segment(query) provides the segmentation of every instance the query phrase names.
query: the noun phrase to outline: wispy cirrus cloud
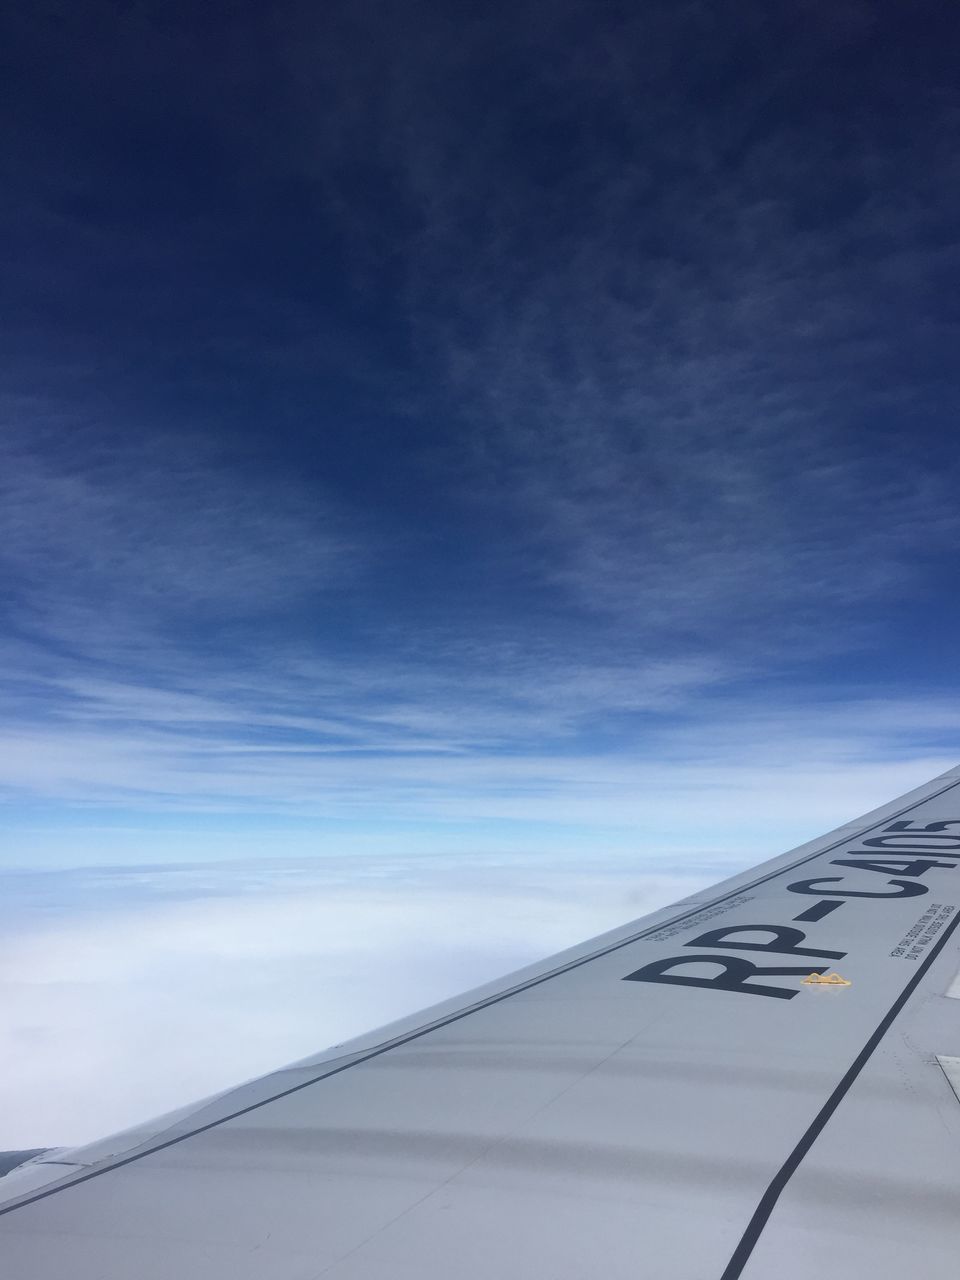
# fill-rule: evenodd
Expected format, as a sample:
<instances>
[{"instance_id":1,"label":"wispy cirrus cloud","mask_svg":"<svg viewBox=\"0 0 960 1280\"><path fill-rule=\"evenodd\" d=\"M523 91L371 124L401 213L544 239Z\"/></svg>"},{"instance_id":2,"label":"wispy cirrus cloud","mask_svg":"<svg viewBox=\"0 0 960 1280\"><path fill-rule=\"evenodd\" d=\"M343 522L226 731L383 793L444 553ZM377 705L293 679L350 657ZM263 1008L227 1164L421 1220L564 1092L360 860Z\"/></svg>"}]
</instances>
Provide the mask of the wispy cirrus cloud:
<instances>
[{"instance_id":1,"label":"wispy cirrus cloud","mask_svg":"<svg viewBox=\"0 0 960 1280\"><path fill-rule=\"evenodd\" d=\"M359 149L411 218L399 262L409 321L432 390L466 426L467 448L448 450L446 476L524 545L530 578L558 586L570 606L632 631L635 644L735 647L767 662L862 641L857 611L918 588L929 560L948 553L957 536L953 459L926 455L921 443L940 418L953 322L929 304L937 283L960 266L960 245L946 215L960 189L949 102L885 41L884 23L853 9L812 22L786 6L741 14L720 28L703 8L597 16L578 4L528 4L512 16L506 47L494 19L449 40L443 16L425 12L425 28L358 21L343 34L354 55L344 64L285 48L298 109L318 130L285 158L309 172L320 154L331 161L322 180L334 191L351 176L343 150ZM919 128L896 128L889 112L863 109L864 80L886 107L895 99ZM369 248L384 238L378 209L369 208L352 233ZM341 66L368 71L374 92L349 93ZM319 122L318 103L331 93L341 100L335 131ZM494 44L497 94L488 93Z\"/></svg>"},{"instance_id":2,"label":"wispy cirrus cloud","mask_svg":"<svg viewBox=\"0 0 960 1280\"><path fill-rule=\"evenodd\" d=\"M37 440L14 423L8 427L0 461L0 555L19 622L50 631L63 641L67 626L87 614L90 625L105 619L122 634L194 616L200 624L208 619L252 617L327 590L346 573L356 574L362 547L360 530L348 529L344 514L331 495L224 470L217 446L171 432L148 436L126 433L114 425L105 430L47 431Z\"/></svg>"}]
</instances>

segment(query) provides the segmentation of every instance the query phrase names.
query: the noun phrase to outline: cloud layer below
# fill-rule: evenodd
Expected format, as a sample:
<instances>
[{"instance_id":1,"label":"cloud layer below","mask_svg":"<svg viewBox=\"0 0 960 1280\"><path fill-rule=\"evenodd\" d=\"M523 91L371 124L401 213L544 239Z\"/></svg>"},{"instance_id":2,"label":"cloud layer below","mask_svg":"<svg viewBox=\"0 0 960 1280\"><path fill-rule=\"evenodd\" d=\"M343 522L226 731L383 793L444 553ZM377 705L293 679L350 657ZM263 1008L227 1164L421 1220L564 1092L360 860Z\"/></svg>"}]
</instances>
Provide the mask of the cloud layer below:
<instances>
[{"instance_id":1,"label":"cloud layer below","mask_svg":"<svg viewBox=\"0 0 960 1280\"><path fill-rule=\"evenodd\" d=\"M184 867L146 872L98 871L66 877L4 877L4 936L0 952L0 1092L4 1099L0 1149L80 1144L212 1093L479 984L647 912L700 887L707 876L633 870L613 859L584 871L563 860L461 865L426 859L371 859Z\"/></svg>"}]
</instances>

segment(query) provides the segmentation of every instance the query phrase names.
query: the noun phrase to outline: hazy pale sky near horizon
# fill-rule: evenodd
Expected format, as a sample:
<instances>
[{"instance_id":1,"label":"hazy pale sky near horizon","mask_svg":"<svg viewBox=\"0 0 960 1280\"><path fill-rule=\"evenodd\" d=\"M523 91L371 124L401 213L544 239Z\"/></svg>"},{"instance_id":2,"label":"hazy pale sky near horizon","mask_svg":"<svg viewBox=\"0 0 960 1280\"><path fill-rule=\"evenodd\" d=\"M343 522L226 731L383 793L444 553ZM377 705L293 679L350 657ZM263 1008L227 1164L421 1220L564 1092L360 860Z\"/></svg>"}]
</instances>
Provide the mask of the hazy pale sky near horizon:
<instances>
[{"instance_id":1,"label":"hazy pale sky near horizon","mask_svg":"<svg viewBox=\"0 0 960 1280\"><path fill-rule=\"evenodd\" d=\"M4 18L0 496L0 909L4 925L0 1044L20 1118L1 1146L79 1140L66 1117L106 1129L296 1055L361 1016L392 1017L800 842L957 763L958 346L959 14L943 4L785 3L406 3L39 3ZM323 1016L303 976L329 967L353 994L326 992ZM207 1064L193 1073L162 1058L179 1037ZM341 907L354 941L323 941ZM224 1011L205 1043L203 1010Z\"/></svg>"}]
</instances>

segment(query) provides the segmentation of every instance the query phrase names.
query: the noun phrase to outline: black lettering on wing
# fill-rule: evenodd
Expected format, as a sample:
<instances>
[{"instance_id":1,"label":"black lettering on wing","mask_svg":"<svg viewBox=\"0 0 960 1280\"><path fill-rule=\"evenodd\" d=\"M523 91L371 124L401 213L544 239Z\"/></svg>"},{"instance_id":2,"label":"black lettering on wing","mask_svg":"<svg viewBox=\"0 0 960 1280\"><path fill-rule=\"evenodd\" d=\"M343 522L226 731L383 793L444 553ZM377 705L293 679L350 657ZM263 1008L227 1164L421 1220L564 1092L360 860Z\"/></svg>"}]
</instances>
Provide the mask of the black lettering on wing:
<instances>
[{"instance_id":1,"label":"black lettering on wing","mask_svg":"<svg viewBox=\"0 0 960 1280\"><path fill-rule=\"evenodd\" d=\"M739 957L706 955L671 957L654 961L626 976L623 980L680 985L782 999L791 999L799 993L796 989L752 983L751 979L768 976L784 976L807 977L811 972L821 974L826 972L826 967L792 966L761 967ZM706 964L718 966L721 971L714 977L685 975L673 972L681 967Z\"/></svg>"}]
</instances>

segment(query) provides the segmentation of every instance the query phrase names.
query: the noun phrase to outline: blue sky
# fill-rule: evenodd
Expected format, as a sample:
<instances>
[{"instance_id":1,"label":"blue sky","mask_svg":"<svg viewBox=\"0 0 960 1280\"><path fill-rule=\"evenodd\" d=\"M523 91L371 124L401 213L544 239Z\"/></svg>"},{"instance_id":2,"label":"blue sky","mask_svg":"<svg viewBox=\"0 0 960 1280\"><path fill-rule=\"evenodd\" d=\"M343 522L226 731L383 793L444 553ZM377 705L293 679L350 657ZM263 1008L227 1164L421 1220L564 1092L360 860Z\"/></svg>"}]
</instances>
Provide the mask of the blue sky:
<instances>
[{"instance_id":1,"label":"blue sky","mask_svg":"<svg viewBox=\"0 0 960 1280\"><path fill-rule=\"evenodd\" d=\"M38 4L13 19L4 84L2 431L0 435L0 866L46 887L16 901L23 930L69 919L72 885L135 885L125 868L219 867L234 901L249 861L315 858L463 869L492 860L509 883L531 859L708 879L781 850L957 762L959 700L955 673L958 453L955 441L960 96L953 63L960 19L942 4L646 4L327 4ZM94 880L42 875L82 867Z\"/></svg>"}]
</instances>

